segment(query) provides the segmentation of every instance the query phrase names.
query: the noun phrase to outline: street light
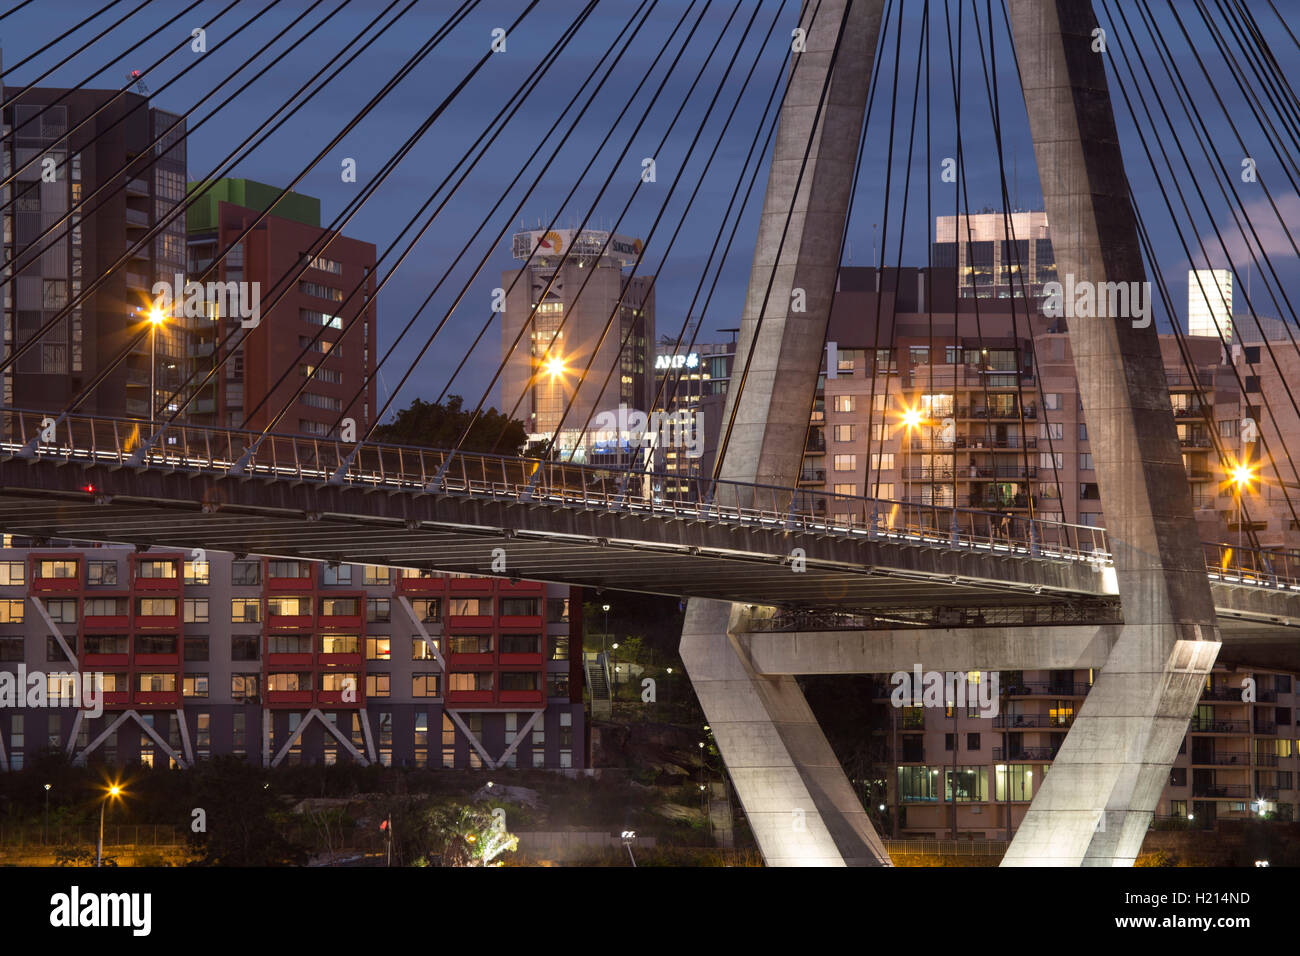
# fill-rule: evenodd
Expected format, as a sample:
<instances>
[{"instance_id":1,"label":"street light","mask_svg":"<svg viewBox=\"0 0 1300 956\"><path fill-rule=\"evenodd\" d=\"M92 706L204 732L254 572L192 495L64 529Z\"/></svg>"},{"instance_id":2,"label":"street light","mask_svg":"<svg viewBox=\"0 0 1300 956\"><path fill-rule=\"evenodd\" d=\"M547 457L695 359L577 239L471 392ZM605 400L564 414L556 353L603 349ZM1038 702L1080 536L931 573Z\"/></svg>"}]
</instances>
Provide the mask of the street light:
<instances>
[{"instance_id":1,"label":"street light","mask_svg":"<svg viewBox=\"0 0 1300 956\"><path fill-rule=\"evenodd\" d=\"M43 846L47 840L49 805L49 793L51 789L51 783L44 784L45 798L45 808L44 823L42 841Z\"/></svg>"},{"instance_id":2,"label":"street light","mask_svg":"<svg viewBox=\"0 0 1300 956\"><path fill-rule=\"evenodd\" d=\"M104 823L106 807L111 799L116 798L121 794L121 787L117 784L112 784L108 789L104 797L101 802L101 809L98 844L96 863L97 868L102 867L102 855Z\"/></svg>"},{"instance_id":3,"label":"street light","mask_svg":"<svg viewBox=\"0 0 1300 956\"><path fill-rule=\"evenodd\" d=\"M615 691L617 691L618 677L617 657L616 652L619 647L618 641L611 644L611 649L614 653L612 657L613 679L614 679Z\"/></svg>"},{"instance_id":4,"label":"street light","mask_svg":"<svg viewBox=\"0 0 1300 956\"><path fill-rule=\"evenodd\" d=\"M1234 465L1229 473L1229 481L1233 485L1238 511L1238 534L1237 559L1239 576L1241 572L1242 560L1244 507L1243 502L1243 494L1250 489L1251 484L1254 479L1254 470L1249 463L1239 461Z\"/></svg>"},{"instance_id":5,"label":"street light","mask_svg":"<svg viewBox=\"0 0 1300 956\"><path fill-rule=\"evenodd\" d=\"M149 419L151 424L155 422L156 389L156 340L157 330L165 322L165 314L155 306L149 312L147 316L150 326L150 381L149 404Z\"/></svg>"}]
</instances>

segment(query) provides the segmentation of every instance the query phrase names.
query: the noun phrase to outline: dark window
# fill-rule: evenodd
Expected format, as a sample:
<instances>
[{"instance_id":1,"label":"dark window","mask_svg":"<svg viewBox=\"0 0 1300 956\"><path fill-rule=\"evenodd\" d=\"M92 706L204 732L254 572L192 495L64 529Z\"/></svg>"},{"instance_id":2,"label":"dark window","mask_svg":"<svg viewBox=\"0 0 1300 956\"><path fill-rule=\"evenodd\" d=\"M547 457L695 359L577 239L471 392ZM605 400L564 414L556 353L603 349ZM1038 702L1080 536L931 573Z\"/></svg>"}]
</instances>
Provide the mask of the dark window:
<instances>
[{"instance_id":1,"label":"dark window","mask_svg":"<svg viewBox=\"0 0 1300 956\"><path fill-rule=\"evenodd\" d=\"M1186 768L1172 768L1170 772L1170 785L1178 787L1186 786L1187 779L1186 774Z\"/></svg>"},{"instance_id":2,"label":"dark window","mask_svg":"<svg viewBox=\"0 0 1300 956\"><path fill-rule=\"evenodd\" d=\"M956 744L956 735L952 733L945 733L945 751L954 751Z\"/></svg>"},{"instance_id":3,"label":"dark window","mask_svg":"<svg viewBox=\"0 0 1300 956\"><path fill-rule=\"evenodd\" d=\"M504 634L500 637L502 654L540 654L541 640L540 635L508 635Z\"/></svg>"},{"instance_id":4,"label":"dark window","mask_svg":"<svg viewBox=\"0 0 1300 956\"><path fill-rule=\"evenodd\" d=\"M261 562L254 560L249 561L237 561L232 563L231 580L232 585L241 586L259 585L261 581Z\"/></svg>"},{"instance_id":5,"label":"dark window","mask_svg":"<svg viewBox=\"0 0 1300 956\"><path fill-rule=\"evenodd\" d=\"M1256 393L1260 392L1260 380L1258 376L1246 376L1244 380L1245 391L1249 393Z\"/></svg>"},{"instance_id":6,"label":"dark window","mask_svg":"<svg viewBox=\"0 0 1300 956\"><path fill-rule=\"evenodd\" d=\"M977 751L981 749L981 735L978 733L967 733L967 750Z\"/></svg>"},{"instance_id":7,"label":"dark window","mask_svg":"<svg viewBox=\"0 0 1300 956\"><path fill-rule=\"evenodd\" d=\"M135 635L135 654L175 654L177 650L177 637L173 635Z\"/></svg>"},{"instance_id":8,"label":"dark window","mask_svg":"<svg viewBox=\"0 0 1300 956\"><path fill-rule=\"evenodd\" d=\"M188 661L209 661L209 637L197 637L185 636L184 659Z\"/></svg>"},{"instance_id":9,"label":"dark window","mask_svg":"<svg viewBox=\"0 0 1300 956\"><path fill-rule=\"evenodd\" d=\"M1260 346L1247 346L1245 349L1245 359L1248 364L1256 364L1260 362L1261 352Z\"/></svg>"},{"instance_id":10,"label":"dark window","mask_svg":"<svg viewBox=\"0 0 1300 956\"><path fill-rule=\"evenodd\" d=\"M231 637L231 661L255 661L259 659L259 639L257 635L241 636L236 635Z\"/></svg>"}]
</instances>

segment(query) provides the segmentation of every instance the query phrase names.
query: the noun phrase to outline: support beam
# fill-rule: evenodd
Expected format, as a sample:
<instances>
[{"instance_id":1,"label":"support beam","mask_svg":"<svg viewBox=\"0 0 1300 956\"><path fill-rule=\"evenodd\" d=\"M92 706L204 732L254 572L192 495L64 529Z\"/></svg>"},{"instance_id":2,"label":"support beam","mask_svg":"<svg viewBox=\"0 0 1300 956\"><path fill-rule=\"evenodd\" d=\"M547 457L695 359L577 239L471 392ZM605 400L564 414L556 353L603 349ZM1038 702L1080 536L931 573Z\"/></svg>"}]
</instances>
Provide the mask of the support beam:
<instances>
[{"instance_id":1,"label":"support beam","mask_svg":"<svg viewBox=\"0 0 1300 956\"><path fill-rule=\"evenodd\" d=\"M367 709L363 707L359 712L362 729L368 757L372 764L380 762L374 743L371 726L368 717Z\"/></svg>"},{"instance_id":2,"label":"support beam","mask_svg":"<svg viewBox=\"0 0 1300 956\"><path fill-rule=\"evenodd\" d=\"M334 722L327 719L322 712L318 710L312 712L318 715L321 722L329 733L335 737L356 762L363 766L368 766L370 762L365 756L358 751L353 743Z\"/></svg>"},{"instance_id":3,"label":"support beam","mask_svg":"<svg viewBox=\"0 0 1300 956\"><path fill-rule=\"evenodd\" d=\"M1125 622L1105 664L1004 858L1003 865L1131 865L1139 850L1219 645L1216 619L1173 418L1156 327L1131 315L1068 319L1070 343L1094 459ZM1105 54L1092 50L1097 21L1089 0L1009 0L1009 12L1058 271L1064 283L1089 284L1104 302L1108 283L1138 283L1150 300L1105 74Z\"/></svg>"},{"instance_id":4,"label":"support beam","mask_svg":"<svg viewBox=\"0 0 1300 956\"><path fill-rule=\"evenodd\" d=\"M533 712L523 727L517 731L515 737L497 761L497 766L504 766L511 755L515 753L522 742L532 730L545 711L538 710Z\"/></svg>"},{"instance_id":5,"label":"support beam","mask_svg":"<svg viewBox=\"0 0 1300 956\"><path fill-rule=\"evenodd\" d=\"M278 767L290 749L300 738L314 715L320 712L312 708L304 715L297 728L279 750L271 762L270 767Z\"/></svg>"},{"instance_id":6,"label":"support beam","mask_svg":"<svg viewBox=\"0 0 1300 956\"><path fill-rule=\"evenodd\" d=\"M116 717L104 731L88 743L87 747L74 757L74 765L84 765L90 754L94 752L109 736L117 731L121 724L127 720L134 712L129 710L123 712Z\"/></svg>"},{"instance_id":7,"label":"support beam","mask_svg":"<svg viewBox=\"0 0 1300 956\"><path fill-rule=\"evenodd\" d=\"M748 624L743 606L720 602L692 602L681 644L682 658L768 866L855 866L890 865L889 856L792 676L766 677L756 673L739 639Z\"/></svg>"},{"instance_id":8,"label":"support beam","mask_svg":"<svg viewBox=\"0 0 1300 956\"><path fill-rule=\"evenodd\" d=\"M719 471L721 479L795 488L821 363L884 0L823 0L804 6L800 27L806 34L806 51L792 55L790 78L781 111L737 350L737 364L724 413L723 435L735 409L735 421ZM764 678L755 671L731 632L743 629L743 606L692 598L686 612L680 653L767 865L889 865L889 857L792 677Z\"/></svg>"},{"instance_id":9,"label":"support beam","mask_svg":"<svg viewBox=\"0 0 1300 956\"><path fill-rule=\"evenodd\" d=\"M497 769L497 764L488 753L485 747L475 734L471 732L456 710L447 710L446 712L460 729L488 768L493 770Z\"/></svg>"},{"instance_id":10,"label":"support beam","mask_svg":"<svg viewBox=\"0 0 1300 956\"><path fill-rule=\"evenodd\" d=\"M183 751L187 762L192 766L195 761L184 710L183 706L176 709L176 717L178 721L179 730L182 742Z\"/></svg>"},{"instance_id":11,"label":"support beam","mask_svg":"<svg viewBox=\"0 0 1300 956\"><path fill-rule=\"evenodd\" d=\"M74 722L69 737L65 746L65 754L71 758L75 757L75 746L83 720L85 719L85 713L83 709L78 709L74 718Z\"/></svg>"},{"instance_id":12,"label":"support beam","mask_svg":"<svg viewBox=\"0 0 1300 956\"><path fill-rule=\"evenodd\" d=\"M985 671L1101 668L1118 634L1119 625L1070 625L1043 627L999 627L893 630L889 631L759 632L738 635L737 639L757 673L766 676L809 674L886 674L912 670L917 663L926 670L949 671L981 670Z\"/></svg>"}]
</instances>

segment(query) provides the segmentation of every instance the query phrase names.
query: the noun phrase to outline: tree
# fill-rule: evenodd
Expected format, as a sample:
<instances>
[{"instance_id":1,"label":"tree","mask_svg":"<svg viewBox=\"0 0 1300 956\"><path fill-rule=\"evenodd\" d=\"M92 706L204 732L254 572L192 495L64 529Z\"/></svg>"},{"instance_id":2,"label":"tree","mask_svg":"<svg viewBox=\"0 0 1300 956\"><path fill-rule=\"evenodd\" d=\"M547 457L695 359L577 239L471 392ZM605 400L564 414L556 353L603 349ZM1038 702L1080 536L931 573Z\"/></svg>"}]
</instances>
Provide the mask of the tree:
<instances>
[{"instance_id":1,"label":"tree","mask_svg":"<svg viewBox=\"0 0 1300 956\"><path fill-rule=\"evenodd\" d=\"M285 837L286 820L281 803L271 790L265 773L238 757L222 755L198 764L188 772L193 776L193 798L195 806L204 810L205 826L202 832L191 832L190 839L201 855L200 865L219 866L256 866L301 865L307 861L306 849Z\"/></svg>"},{"instance_id":2,"label":"tree","mask_svg":"<svg viewBox=\"0 0 1300 956\"><path fill-rule=\"evenodd\" d=\"M489 808L481 805L448 804L431 809L426 818L433 851L441 852L443 866L489 866L502 853L517 850L518 838L507 831L502 820L494 816Z\"/></svg>"},{"instance_id":3,"label":"tree","mask_svg":"<svg viewBox=\"0 0 1300 956\"><path fill-rule=\"evenodd\" d=\"M528 437L523 423L509 418L494 408L483 409L470 427L473 412L463 408L464 400L460 395L449 395L445 404L416 399L408 406L397 413L392 422L377 427L373 435L377 441L446 449L459 447L464 451L500 454L513 454L525 444ZM470 430L462 443L467 426Z\"/></svg>"}]
</instances>

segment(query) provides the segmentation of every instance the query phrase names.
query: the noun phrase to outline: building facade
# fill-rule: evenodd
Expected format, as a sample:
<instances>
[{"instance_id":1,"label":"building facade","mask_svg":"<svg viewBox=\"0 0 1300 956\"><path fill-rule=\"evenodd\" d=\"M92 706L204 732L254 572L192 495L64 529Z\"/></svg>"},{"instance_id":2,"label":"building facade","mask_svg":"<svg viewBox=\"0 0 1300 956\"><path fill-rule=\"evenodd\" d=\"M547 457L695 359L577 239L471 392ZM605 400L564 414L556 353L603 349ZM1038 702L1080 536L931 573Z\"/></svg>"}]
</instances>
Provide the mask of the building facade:
<instances>
[{"instance_id":1,"label":"building facade","mask_svg":"<svg viewBox=\"0 0 1300 956\"><path fill-rule=\"evenodd\" d=\"M888 828L901 837L1008 839L1022 820L1091 685L1094 674L1087 670L999 672L997 713L981 716L973 686L968 686L967 706L894 706L890 698L897 683L878 679L874 695L878 717L871 730L887 788ZM1300 796L1300 727L1297 692L1300 674L1221 660L1210 674L1160 800L1156 817L1210 828L1217 821L1263 816L1294 821ZM974 680L989 680L988 674L972 673Z\"/></svg>"},{"instance_id":2,"label":"building facade","mask_svg":"<svg viewBox=\"0 0 1300 956\"><path fill-rule=\"evenodd\" d=\"M14 96L3 112L3 169L16 179L0 191L4 207L3 252L15 275L3 294L5 354L28 342L85 291L87 297L53 325L0 379L5 405L60 410L103 372L106 378L78 408L85 414L149 418L151 408L159 410L182 381L187 350L182 329L166 326L130 345L132 339L146 329L152 286L185 268L185 225L178 215L150 239L148 235L185 196L186 152L185 118L150 107L146 96L114 90L32 88ZM91 283L125 257L125 261L91 292ZM110 371L109 366L130 346L126 359Z\"/></svg>"},{"instance_id":3,"label":"building facade","mask_svg":"<svg viewBox=\"0 0 1300 956\"><path fill-rule=\"evenodd\" d=\"M403 766L583 768L586 764L580 599L566 587L495 579L447 576L377 567L111 547L0 550L0 769L19 769L35 752L54 747L81 761L185 766L217 754L237 754L258 765L345 760ZM90 712L59 674L94 675L102 689L102 715ZM46 690L45 701L5 696L21 674Z\"/></svg>"},{"instance_id":4,"label":"building facade","mask_svg":"<svg viewBox=\"0 0 1300 956\"><path fill-rule=\"evenodd\" d=\"M1042 315L1034 300L987 300L956 296L952 270L889 270L878 293L873 269L845 269L832 314L826 373L812 412L800 486L830 495L825 504L846 521L870 520L854 496L943 507L953 506L1095 526L1105 524L1065 323ZM1205 540L1236 541L1239 524L1265 548L1300 546L1290 498L1297 498L1295 469L1286 450L1300 444L1300 419L1291 407L1267 396L1281 394L1281 376L1300 372L1300 351L1292 341L1223 348L1217 337L1178 337L1161 335L1166 376L1194 505ZM1254 462L1259 480L1240 490L1227 479L1236 462ZM893 520L888 509L877 520Z\"/></svg>"},{"instance_id":5,"label":"building facade","mask_svg":"<svg viewBox=\"0 0 1300 956\"><path fill-rule=\"evenodd\" d=\"M203 385L190 403L192 422L262 430L291 398L294 404L275 426L277 432L325 436L335 434L340 419L352 418L359 437L368 429L377 410L374 368L376 360L375 245L338 234L329 239L320 225L320 203L313 197L289 192L259 224L226 256L209 277L209 281L257 283L265 310L256 325L230 314L184 318L191 371L197 372L196 384L227 355L226 365ZM196 277L208 270L217 254L233 242L275 202L279 189L249 180L224 179L211 184L187 212L188 274ZM301 395L293 396L309 375L313 376ZM283 276L293 272L292 283L280 283ZM307 259L308 250L323 250Z\"/></svg>"},{"instance_id":6,"label":"building facade","mask_svg":"<svg viewBox=\"0 0 1300 956\"><path fill-rule=\"evenodd\" d=\"M505 366L501 379L502 411L524 422L530 444L549 441L559 429L556 454L579 461L589 460L591 439L584 425L602 411L618 412L620 406L645 412L653 401L654 277L629 271L641 258L641 242L597 230L533 230L513 236L513 258L529 265L502 273L502 347Z\"/></svg>"}]
</instances>

